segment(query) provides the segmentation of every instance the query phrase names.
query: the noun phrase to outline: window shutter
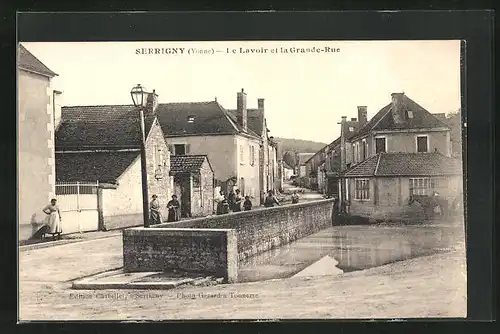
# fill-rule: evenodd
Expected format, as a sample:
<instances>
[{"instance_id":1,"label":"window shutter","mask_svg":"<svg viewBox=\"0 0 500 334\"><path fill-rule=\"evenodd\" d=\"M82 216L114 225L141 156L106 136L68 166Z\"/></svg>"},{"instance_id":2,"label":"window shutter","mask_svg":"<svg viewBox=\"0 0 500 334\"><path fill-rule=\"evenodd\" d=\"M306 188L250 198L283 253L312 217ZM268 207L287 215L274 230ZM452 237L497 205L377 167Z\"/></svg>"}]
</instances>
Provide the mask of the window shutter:
<instances>
[{"instance_id":1,"label":"window shutter","mask_svg":"<svg viewBox=\"0 0 500 334\"><path fill-rule=\"evenodd\" d=\"M174 145L168 145L169 150L172 155L175 155L175 152Z\"/></svg>"},{"instance_id":2,"label":"window shutter","mask_svg":"<svg viewBox=\"0 0 500 334\"><path fill-rule=\"evenodd\" d=\"M185 153L186 155L190 154L190 144L186 144L185 147Z\"/></svg>"}]
</instances>

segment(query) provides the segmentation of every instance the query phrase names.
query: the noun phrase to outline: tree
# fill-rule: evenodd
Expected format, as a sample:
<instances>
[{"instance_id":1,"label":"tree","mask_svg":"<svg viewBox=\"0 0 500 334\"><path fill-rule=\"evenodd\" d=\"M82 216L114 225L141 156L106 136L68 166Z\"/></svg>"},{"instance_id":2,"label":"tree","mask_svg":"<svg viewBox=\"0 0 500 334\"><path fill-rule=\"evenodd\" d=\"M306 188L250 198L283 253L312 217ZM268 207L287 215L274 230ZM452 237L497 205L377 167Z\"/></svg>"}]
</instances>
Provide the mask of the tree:
<instances>
[{"instance_id":1,"label":"tree","mask_svg":"<svg viewBox=\"0 0 500 334\"><path fill-rule=\"evenodd\" d=\"M284 153L283 157L283 161L288 165L293 168L297 167L296 166L296 159L295 152L289 151L288 151Z\"/></svg>"}]
</instances>

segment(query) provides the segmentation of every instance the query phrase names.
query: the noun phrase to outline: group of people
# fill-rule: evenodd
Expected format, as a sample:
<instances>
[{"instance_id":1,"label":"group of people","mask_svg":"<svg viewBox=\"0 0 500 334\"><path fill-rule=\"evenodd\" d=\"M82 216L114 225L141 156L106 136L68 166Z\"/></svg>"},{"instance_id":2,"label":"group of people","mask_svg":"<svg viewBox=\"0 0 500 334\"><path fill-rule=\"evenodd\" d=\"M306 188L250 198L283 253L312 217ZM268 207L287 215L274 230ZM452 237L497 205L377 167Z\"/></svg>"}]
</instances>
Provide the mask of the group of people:
<instances>
[{"instance_id":1,"label":"group of people","mask_svg":"<svg viewBox=\"0 0 500 334\"><path fill-rule=\"evenodd\" d=\"M252 203L249 196L242 197L241 192L238 188L234 191L232 191L226 196L221 190L219 196L219 197L215 199L216 203L216 214L220 215L221 214L226 214L230 212L239 212L243 210L248 211L252 209Z\"/></svg>"},{"instance_id":2,"label":"group of people","mask_svg":"<svg viewBox=\"0 0 500 334\"><path fill-rule=\"evenodd\" d=\"M220 191L219 197L215 199L216 203L217 203L216 212L217 215L226 214L231 212L235 212L246 211L252 210L253 205L249 195L243 197L240 190L236 189L235 191L231 190L229 194L226 196L223 191ZM280 204L273 191L269 190L266 197L264 201L264 207L268 207L279 206ZM298 201L298 195L297 197L297 203Z\"/></svg>"},{"instance_id":3,"label":"group of people","mask_svg":"<svg viewBox=\"0 0 500 334\"><path fill-rule=\"evenodd\" d=\"M236 189L235 191L231 191L227 197L221 190L220 196L217 200L217 208L216 212L218 215L233 212L239 212L243 210L248 211L252 209L253 205L249 196L242 197L240 190ZM54 197L50 203L42 210L47 216L39 233L42 234L52 234L55 239L61 239L62 227L61 223L62 219L57 201ZM153 195L150 204L150 224L158 224L163 223L161 211L161 206L157 195ZM172 222L179 221L180 217L180 203L174 194L171 199L167 204L168 213L167 222ZM280 205L272 190L269 190L264 202L264 207L271 207ZM292 203L298 203L299 197L295 191L292 196Z\"/></svg>"},{"instance_id":4,"label":"group of people","mask_svg":"<svg viewBox=\"0 0 500 334\"><path fill-rule=\"evenodd\" d=\"M155 224L159 224L163 222L161 212L161 206L158 199L158 195L153 195L152 200L150 204L150 223L154 225ZM167 218L167 222L172 222L179 221L180 217L180 203L178 200L176 195L173 195L171 200L167 204L168 215Z\"/></svg>"}]
</instances>

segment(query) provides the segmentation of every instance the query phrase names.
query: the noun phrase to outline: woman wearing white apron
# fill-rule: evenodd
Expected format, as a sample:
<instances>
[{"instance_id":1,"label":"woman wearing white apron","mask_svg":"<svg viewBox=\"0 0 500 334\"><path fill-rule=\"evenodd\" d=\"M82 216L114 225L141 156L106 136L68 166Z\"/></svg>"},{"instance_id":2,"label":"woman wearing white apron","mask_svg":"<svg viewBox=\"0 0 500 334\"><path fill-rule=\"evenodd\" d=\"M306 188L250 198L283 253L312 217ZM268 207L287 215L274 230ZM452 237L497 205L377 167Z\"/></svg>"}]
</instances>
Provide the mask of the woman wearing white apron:
<instances>
[{"instance_id":1,"label":"woman wearing white apron","mask_svg":"<svg viewBox=\"0 0 500 334\"><path fill-rule=\"evenodd\" d=\"M47 214L46 223L48 227L47 233L52 234L55 241L56 239L56 234L58 239L61 239L62 228L61 223L62 217L61 217L59 208L56 203L57 203L57 199L52 199L50 204L45 207L42 211Z\"/></svg>"}]
</instances>

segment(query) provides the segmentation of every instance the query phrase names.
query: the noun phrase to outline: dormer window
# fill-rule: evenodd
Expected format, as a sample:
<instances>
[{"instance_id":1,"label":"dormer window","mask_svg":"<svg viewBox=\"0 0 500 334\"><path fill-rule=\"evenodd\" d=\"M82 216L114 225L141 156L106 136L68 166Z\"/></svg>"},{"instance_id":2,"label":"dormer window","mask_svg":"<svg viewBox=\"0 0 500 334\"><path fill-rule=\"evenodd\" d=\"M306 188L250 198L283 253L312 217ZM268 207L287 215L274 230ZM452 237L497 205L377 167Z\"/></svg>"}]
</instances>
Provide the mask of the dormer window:
<instances>
[{"instance_id":1,"label":"dormer window","mask_svg":"<svg viewBox=\"0 0 500 334\"><path fill-rule=\"evenodd\" d=\"M195 119L196 118L192 115L188 116L187 119L188 123L193 123Z\"/></svg>"},{"instance_id":2,"label":"dormer window","mask_svg":"<svg viewBox=\"0 0 500 334\"><path fill-rule=\"evenodd\" d=\"M349 127L349 132L353 132L354 131L354 127Z\"/></svg>"},{"instance_id":3,"label":"dormer window","mask_svg":"<svg viewBox=\"0 0 500 334\"><path fill-rule=\"evenodd\" d=\"M412 119L414 116L413 111L409 111L411 110L407 111L408 118Z\"/></svg>"}]
</instances>

